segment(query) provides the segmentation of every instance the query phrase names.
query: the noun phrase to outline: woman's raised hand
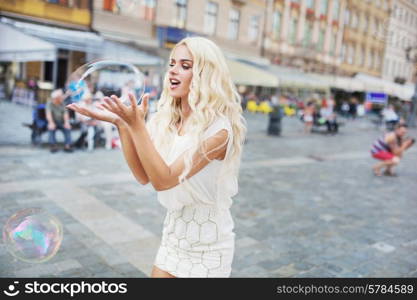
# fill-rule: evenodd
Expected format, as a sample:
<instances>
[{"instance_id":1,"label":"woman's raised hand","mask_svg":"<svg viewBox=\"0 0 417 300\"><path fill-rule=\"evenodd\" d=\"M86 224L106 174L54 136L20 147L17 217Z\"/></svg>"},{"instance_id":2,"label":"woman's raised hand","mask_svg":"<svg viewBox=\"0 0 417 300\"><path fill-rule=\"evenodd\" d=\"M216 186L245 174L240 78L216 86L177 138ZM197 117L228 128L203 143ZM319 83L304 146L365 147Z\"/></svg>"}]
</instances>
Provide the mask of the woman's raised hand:
<instances>
[{"instance_id":1,"label":"woman's raised hand","mask_svg":"<svg viewBox=\"0 0 417 300\"><path fill-rule=\"evenodd\" d=\"M108 111L118 116L119 117L130 126L142 125L145 124L145 119L147 112L148 108L149 94L144 94L140 105L137 105L136 97L131 93L129 93L130 106L125 105L117 96L106 97L102 106Z\"/></svg>"},{"instance_id":2,"label":"woman's raised hand","mask_svg":"<svg viewBox=\"0 0 417 300\"><path fill-rule=\"evenodd\" d=\"M103 121L109 122L117 126L120 125L123 120L117 115L111 112L106 109L100 104L96 105L96 107L100 109L99 110L90 108L80 105L73 103L66 106L66 107L78 113L86 116L92 118Z\"/></svg>"}]
</instances>

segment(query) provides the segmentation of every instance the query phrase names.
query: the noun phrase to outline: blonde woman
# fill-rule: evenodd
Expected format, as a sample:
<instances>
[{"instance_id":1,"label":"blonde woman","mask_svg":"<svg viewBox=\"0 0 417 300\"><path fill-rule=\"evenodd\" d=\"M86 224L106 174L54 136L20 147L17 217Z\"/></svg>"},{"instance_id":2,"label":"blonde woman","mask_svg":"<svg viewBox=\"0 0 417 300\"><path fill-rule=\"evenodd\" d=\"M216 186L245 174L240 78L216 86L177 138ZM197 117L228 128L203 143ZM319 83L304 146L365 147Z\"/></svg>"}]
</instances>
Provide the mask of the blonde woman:
<instances>
[{"instance_id":1,"label":"blonde woman","mask_svg":"<svg viewBox=\"0 0 417 300\"><path fill-rule=\"evenodd\" d=\"M155 260L151 277L229 277L234 253L234 225L230 211L233 196L237 194L238 189L237 180L246 128L242 113L240 98L232 81L222 52L212 41L199 37L191 37L180 41L171 52L169 68L165 76L163 89L156 113L145 126L145 118L148 107L148 95L144 96L141 104L137 106L134 96L130 95L131 106L126 106L115 96L106 99L99 114L81 108L74 103L68 107L81 113L114 123L119 130L125 158L133 174L141 184L151 183L157 192L159 201L168 211L163 226L162 241Z\"/></svg>"}]
</instances>

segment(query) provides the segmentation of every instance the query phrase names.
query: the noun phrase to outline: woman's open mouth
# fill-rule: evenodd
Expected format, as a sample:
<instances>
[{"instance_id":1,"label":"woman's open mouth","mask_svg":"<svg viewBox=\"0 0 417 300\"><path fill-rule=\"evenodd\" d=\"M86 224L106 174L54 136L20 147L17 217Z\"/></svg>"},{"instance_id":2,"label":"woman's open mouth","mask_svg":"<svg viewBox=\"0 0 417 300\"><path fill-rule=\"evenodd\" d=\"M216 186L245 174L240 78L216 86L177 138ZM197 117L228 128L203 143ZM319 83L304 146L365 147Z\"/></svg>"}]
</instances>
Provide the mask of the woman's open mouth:
<instances>
[{"instance_id":1,"label":"woman's open mouth","mask_svg":"<svg viewBox=\"0 0 417 300\"><path fill-rule=\"evenodd\" d=\"M180 84L181 82L175 79L170 79L170 82L171 86L170 84L170 89L172 89L172 90L177 88Z\"/></svg>"}]
</instances>

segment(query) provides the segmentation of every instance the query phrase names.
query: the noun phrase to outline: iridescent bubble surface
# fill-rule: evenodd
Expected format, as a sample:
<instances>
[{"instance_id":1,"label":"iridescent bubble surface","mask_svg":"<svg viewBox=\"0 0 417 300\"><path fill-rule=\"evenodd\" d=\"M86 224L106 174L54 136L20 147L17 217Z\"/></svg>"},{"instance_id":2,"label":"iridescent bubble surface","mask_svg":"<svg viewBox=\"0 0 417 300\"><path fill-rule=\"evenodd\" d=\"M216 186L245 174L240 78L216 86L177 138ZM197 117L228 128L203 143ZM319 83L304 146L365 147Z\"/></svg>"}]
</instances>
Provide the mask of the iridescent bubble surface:
<instances>
[{"instance_id":1,"label":"iridescent bubble surface","mask_svg":"<svg viewBox=\"0 0 417 300\"><path fill-rule=\"evenodd\" d=\"M105 96L117 95L126 104L130 104L128 94L131 93L135 95L138 101L143 96L145 89L145 75L137 68L131 64L118 61L106 60L100 60L88 63L80 67L70 75L66 87L67 91L70 95L67 102L72 103L80 102L88 98L96 100L101 100Z\"/></svg>"},{"instance_id":2,"label":"iridescent bubble surface","mask_svg":"<svg viewBox=\"0 0 417 300\"><path fill-rule=\"evenodd\" d=\"M58 251L62 242L63 236L62 224L56 217L39 208L29 208L17 212L6 221L3 230L3 241L8 251L16 258L23 261L33 263L41 263L47 261L53 257Z\"/></svg>"}]
</instances>

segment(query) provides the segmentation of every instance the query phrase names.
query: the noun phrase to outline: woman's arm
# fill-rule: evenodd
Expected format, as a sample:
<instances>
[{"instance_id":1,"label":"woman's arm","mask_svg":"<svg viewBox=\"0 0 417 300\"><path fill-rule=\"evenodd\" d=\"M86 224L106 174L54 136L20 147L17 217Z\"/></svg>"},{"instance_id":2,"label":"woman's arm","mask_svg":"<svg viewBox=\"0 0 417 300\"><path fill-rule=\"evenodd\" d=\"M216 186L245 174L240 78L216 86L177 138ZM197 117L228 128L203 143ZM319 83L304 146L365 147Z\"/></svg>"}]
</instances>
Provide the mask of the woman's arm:
<instances>
[{"instance_id":1,"label":"woman's arm","mask_svg":"<svg viewBox=\"0 0 417 300\"><path fill-rule=\"evenodd\" d=\"M135 145L133 142L130 132L125 124L117 124L119 134L122 145L122 150L126 161L130 169L134 176L140 183L144 185L148 183L149 181L148 177L144 169L136 151Z\"/></svg>"},{"instance_id":2,"label":"woman's arm","mask_svg":"<svg viewBox=\"0 0 417 300\"><path fill-rule=\"evenodd\" d=\"M66 107L73 110L81 115L114 124L118 129L122 145L122 150L126 161L135 178L142 184L147 184L149 180L138 156L136 150L126 123L116 115L106 110L99 105L97 106L98 110L85 107L72 103Z\"/></svg>"},{"instance_id":3,"label":"woman's arm","mask_svg":"<svg viewBox=\"0 0 417 300\"><path fill-rule=\"evenodd\" d=\"M150 181L156 190L160 191L172 188L178 184L178 178L186 167L183 160L185 153L181 156L172 164L168 166L157 151L151 139L146 127L145 118L148 106L149 94L143 95L142 103L138 106L135 98L133 94L129 94L131 105L127 106L121 102L118 97L104 98L104 102L102 106L109 111L119 116L121 120L125 121L136 150L137 154ZM228 135L227 130L222 129L215 135L205 140L201 149L199 149L192 159L192 167L187 177L188 178L194 175L204 167L212 160L219 157L224 154L227 146Z\"/></svg>"},{"instance_id":4,"label":"woman's arm","mask_svg":"<svg viewBox=\"0 0 417 300\"><path fill-rule=\"evenodd\" d=\"M179 184L178 178L185 168L184 159L183 160L185 153L178 158L171 165L167 165L160 155L157 151L147 131L145 124L144 123L128 127L130 131L137 153L143 163L143 167L152 185L157 191L161 191L169 189ZM192 167L190 172L187 176L188 179L205 167L208 163L214 159L222 157L226 152L228 134L226 130L224 128L215 135L204 141L203 149L199 149L192 159ZM200 150L204 149L204 153Z\"/></svg>"}]
</instances>

